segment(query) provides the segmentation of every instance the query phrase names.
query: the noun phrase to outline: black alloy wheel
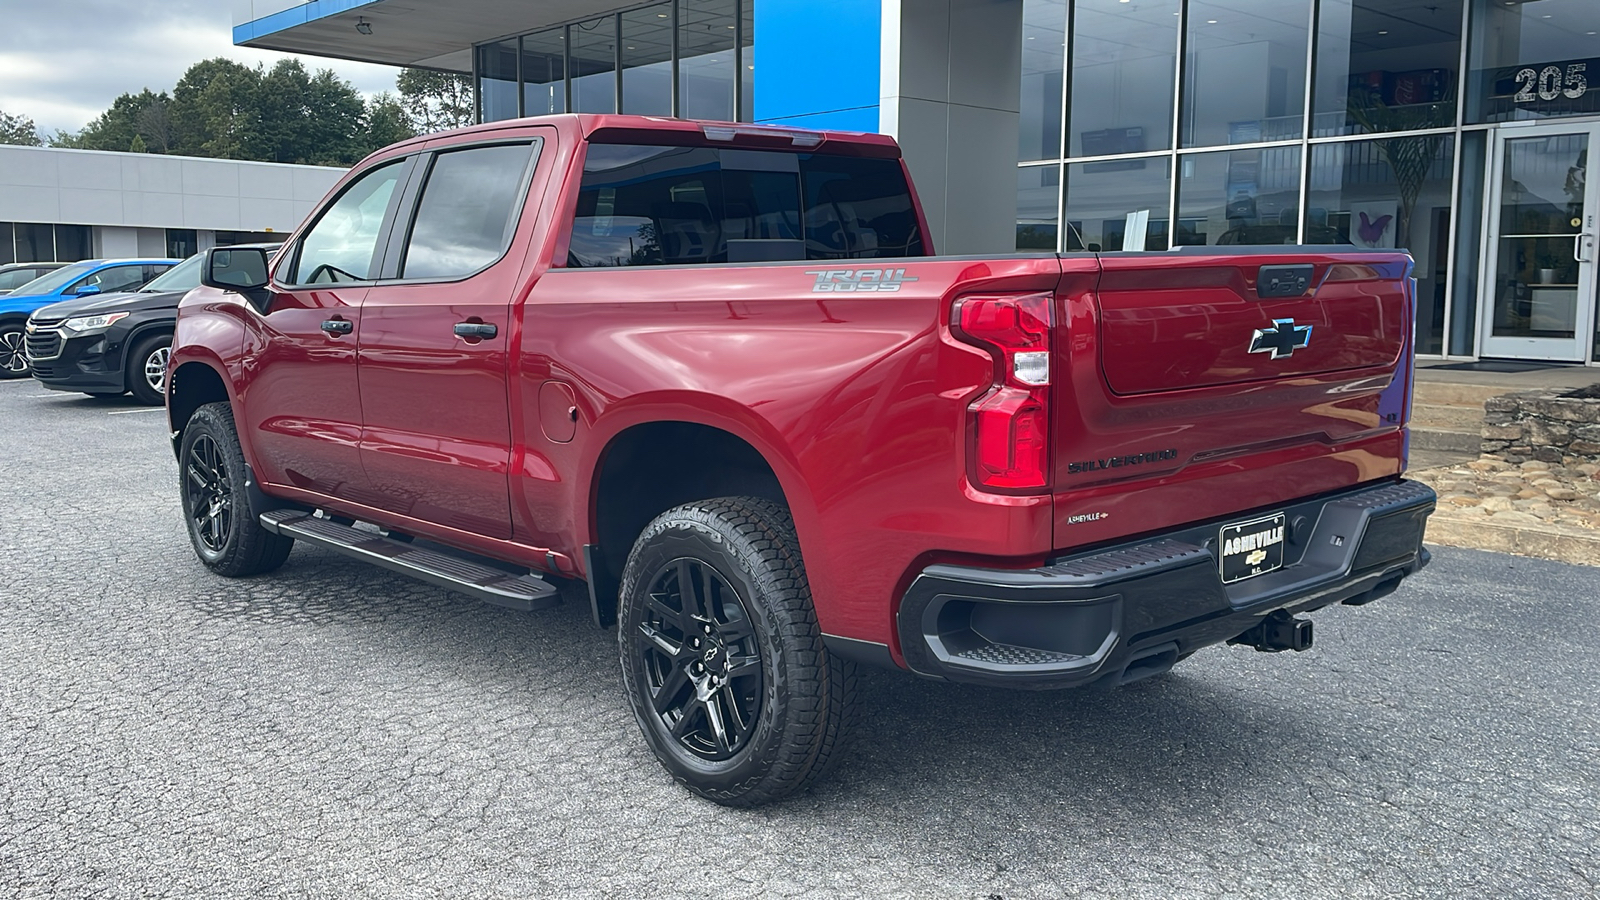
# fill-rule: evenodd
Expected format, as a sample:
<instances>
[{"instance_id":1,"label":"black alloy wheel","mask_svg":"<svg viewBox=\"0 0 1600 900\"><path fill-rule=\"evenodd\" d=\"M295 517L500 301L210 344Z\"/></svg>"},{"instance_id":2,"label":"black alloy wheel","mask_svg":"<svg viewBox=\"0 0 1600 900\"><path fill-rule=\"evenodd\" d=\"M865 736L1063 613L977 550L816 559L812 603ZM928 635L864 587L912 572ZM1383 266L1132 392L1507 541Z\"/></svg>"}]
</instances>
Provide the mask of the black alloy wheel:
<instances>
[{"instance_id":1,"label":"black alloy wheel","mask_svg":"<svg viewBox=\"0 0 1600 900\"><path fill-rule=\"evenodd\" d=\"M618 645L624 687L646 743L669 774L694 793L724 805L750 807L806 790L843 757L854 718L855 665L828 652L817 620L792 518L784 505L769 499L743 496L694 501L662 512L637 537L623 570L619 592Z\"/></svg>"},{"instance_id":2,"label":"black alloy wheel","mask_svg":"<svg viewBox=\"0 0 1600 900\"><path fill-rule=\"evenodd\" d=\"M0 379L12 379L26 377L29 373L29 367L25 352L25 334L22 324L0 325Z\"/></svg>"},{"instance_id":3,"label":"black alloy wheel","mask_svg":"<svg viewBox=\"0 0 1600 900\"><path fill-rule=\"evenodd\" d=\"M710 565L696 559L680 558L663 565L649 578L649 604L634 640L637 661L651 696L653 712L669 734L687 751L710 762L729 759L746 747L761 709L764 685L759 644L748 612L734 587Z\"/></svg>"},{"instance_id":4,"label":"black alloy wheel","mask_svg":"<svg viewBox=\"0 0 1600 900\"><path fill-rule=\"evenodd\" d=\"M262 528L254 499L262 495L252 488L228 402L215 402L201 405L183 426L178 456L181 501L188 532L197 557L212 571L230 578L269 572L282 564L292 548L293 540Z\"/></svg>"},{"instance_id":5,"label":"black alloy wheel","mask_svg":"<svg viewBox=\"0 0 1600 900\"><path fill-rule=\"evenodd\" d=\"M225 550L233 527L233 486L226 470L222 465L220 448L210 435L201 435L190 445L184 464L190 526L197 540L209 551L219 554Z\"/></svg>"}]
</instances>

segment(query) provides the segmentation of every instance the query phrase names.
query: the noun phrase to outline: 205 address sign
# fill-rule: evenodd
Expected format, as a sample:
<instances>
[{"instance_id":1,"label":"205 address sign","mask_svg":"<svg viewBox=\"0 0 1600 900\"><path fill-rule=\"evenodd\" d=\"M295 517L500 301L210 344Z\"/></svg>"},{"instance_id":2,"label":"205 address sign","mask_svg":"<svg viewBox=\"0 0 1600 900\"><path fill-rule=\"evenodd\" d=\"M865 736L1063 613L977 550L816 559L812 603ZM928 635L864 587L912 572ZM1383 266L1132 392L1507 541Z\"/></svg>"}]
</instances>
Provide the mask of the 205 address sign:
<instances>
[{"instance_id":1,"label":"205 address sign","mask_svg":"<svg viewBox=\"0 0 1600 900\"><path fill-rule=\"evenodd\" d=\"M1514 76L1518 89L1513 98L1515 103L1522 104L1555 101L1562 97L1577 101L1587 93L1587 62L1571 62L1563 66L1555 64L1538 67L1527 67L1519 69Z\"/></svg>"}]
</instances>

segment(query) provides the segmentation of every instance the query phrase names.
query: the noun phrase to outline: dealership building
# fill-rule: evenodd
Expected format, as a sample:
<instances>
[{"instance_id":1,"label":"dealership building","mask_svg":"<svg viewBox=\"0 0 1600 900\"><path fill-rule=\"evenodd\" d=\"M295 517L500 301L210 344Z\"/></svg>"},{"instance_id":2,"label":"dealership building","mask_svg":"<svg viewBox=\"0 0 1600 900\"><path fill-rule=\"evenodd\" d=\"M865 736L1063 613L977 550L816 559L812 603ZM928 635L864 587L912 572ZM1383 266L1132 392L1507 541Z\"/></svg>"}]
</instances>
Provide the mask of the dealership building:
<instances>
[{"instance_id":1,"label":"dealership building","mask_svg":"<svg viewBox=\"0 0 1600 900\"><path fill-rule=\"evenodd\" d=\"M1304 243L1408 248L1418 263L1418 350L1426 356L1600 363L1597 305L1600 190L1586 181L1589 152L1600 143L1600 3L1595 0L662 0L621 5L614 0L237 0L234 39L239 45L472 74L481 121L563 112L619 112L890 133L899 140L922 196L935 245L943 254L1028 250L1165 250L1175 246Z\"/></svg>"},{"instance_id":2,"label":"dealership building","mask_svg":"<svg viewBox=\"0 0 1600 900\"><path fill-rule=\"evenodd\" d=\"M88 258L159 257L182 258L214 246L272 240L292 230L345 172L336 168L193 158L144 153L123 153L8 145L0 145L0 263L50 261L70 262Z\"/></svg>"}]
</instances>

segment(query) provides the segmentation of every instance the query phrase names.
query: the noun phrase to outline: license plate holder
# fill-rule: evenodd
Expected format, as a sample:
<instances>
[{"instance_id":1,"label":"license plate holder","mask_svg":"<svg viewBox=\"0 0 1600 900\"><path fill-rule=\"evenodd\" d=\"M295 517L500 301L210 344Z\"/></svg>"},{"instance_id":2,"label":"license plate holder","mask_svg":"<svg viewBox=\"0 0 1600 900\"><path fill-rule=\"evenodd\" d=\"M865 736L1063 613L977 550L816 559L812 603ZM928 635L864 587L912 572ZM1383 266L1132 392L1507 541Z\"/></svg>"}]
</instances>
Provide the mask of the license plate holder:
<instances>
[{"instance_id":1,"label":"license plate holder","mask_svg":"<svg viewBox=\"0 0 1600 900\"><path fill-rule=\"evenodd\" d=\"M1225 525L1219 531L1219 567L1222 583L1231 584L1278 570L1282 567L1284 556L1285 514L1279 513Z\"/></svg>"}]
</instances>

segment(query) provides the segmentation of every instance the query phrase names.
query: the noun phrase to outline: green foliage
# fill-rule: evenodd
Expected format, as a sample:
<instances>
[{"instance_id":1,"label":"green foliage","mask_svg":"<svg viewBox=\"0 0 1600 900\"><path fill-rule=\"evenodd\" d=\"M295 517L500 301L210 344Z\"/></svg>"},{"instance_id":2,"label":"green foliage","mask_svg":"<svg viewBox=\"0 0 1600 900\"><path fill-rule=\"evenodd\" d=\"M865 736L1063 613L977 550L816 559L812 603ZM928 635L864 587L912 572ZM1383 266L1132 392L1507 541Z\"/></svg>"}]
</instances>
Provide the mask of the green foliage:
<instances>
[{"instance_id":1,"label":"green foliage","mask_svg":"<svg viewBox=\"0 0 1600 900\"><path fill-rule=\"evenodd\" d=\"M140 139L141 153L154 148L157 153L171 145L171 131L167 108L170 101L165 93L155 94L145 89L138 94L124 93L115 100L111 108L92 121L75 135L62 133L50 142L55 146L64 146L79 149L127 151L134 146L135 138Z\"/></svg>"},{"instance_id":2,"label":"green foliage","mask_svg":"<svg viewBox=\"0 0 1600 900\"><path fill-rule=\"evenodd\" d=\"M396 81L401 103L415 132L425 134L474 124L474 112L471 80L469 76L423 69L409 68L402 70Z\"/></svg>"},{"instance_id":3,"label":"green foliage","mask_svg":"<svg viewBox=\"0 0 1600 900\"><path fill-rule=\"evenodd\" d=\"M367 106L367 138L373 150L414 137L417 133L399 99L389 92L383 92L369 99Z\"/></svg>"},{"instance_id":4,"label":"green foliage","mask_svg":"<svg viewBox=\"0 0 1600 900\"><path fill-rule=\"evenodd\" d=\"M0 144L35 146L41 145L42 141L38 134L33 120L23 115L10 115L0 109Z\"/></svg>"},{"instance_id":5,"label":"green foliage","mask_svg":"<svg viewBox=\"0 0 1600 900\"><path fill-rule=\"evenodd\" d=\"M169 94L145 91L120 95L108 110L77 133L58 132L50 142L53 146L86 149L162 153L204 157L337 166L349 166L376 149L417 134L403 101L385 92L366 103L351 84L327 69L311 73L299 59L282 59L270 68L244 65L222 57L191 65ZM0 118L0 134L9 133L11 117ZM470 83L465 97L470 117Z\"/></svg>"}]
</instances>

